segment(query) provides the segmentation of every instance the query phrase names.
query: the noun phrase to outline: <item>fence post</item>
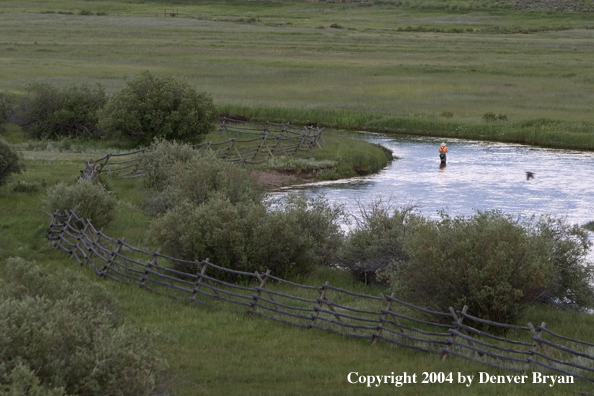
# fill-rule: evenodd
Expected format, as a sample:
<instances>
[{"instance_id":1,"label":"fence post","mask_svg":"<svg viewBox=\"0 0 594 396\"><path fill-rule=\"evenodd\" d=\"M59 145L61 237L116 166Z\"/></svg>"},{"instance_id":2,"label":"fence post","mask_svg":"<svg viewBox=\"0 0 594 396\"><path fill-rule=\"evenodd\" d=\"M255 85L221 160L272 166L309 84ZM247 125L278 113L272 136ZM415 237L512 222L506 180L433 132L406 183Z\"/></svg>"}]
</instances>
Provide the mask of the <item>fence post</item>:
<instances>
[{"instance_id":1,"label":"fence post","mask_svg":"<svg viewBox=\"0 0 594 396\"><path fill-rule=\"evenodd\" d=\"M318 303L317 310L315 306L314 307L315 315L312 315L312 321L311 325L314 325L320 313L320 309L321 309L323 304L327 305L330 311L336 312L329 302L326 297L327 287L325 287L329 285L329 281L326 281L320 288L316 287L316 289L321 296L317 299ZM333 314L339 322L342 322L340 316L336 314Z\"/></svg>"},{"instance_id":2,"label":"fence post","mask_svg":"<svg viewBox=\"0 0 594 396\"><path fill-rule=\"evenodd\" d=\"M122 247L123 246L124 238L120 239L118 239L116 243L116 247L115 251L112 251L111 253L108 261L102 270L100 276L109 272L109 270L111 267L114 260L117 256L117 254L119 254Z\"/></svg>"},{"instance_id":3,"label":"fence post","mask_svg":"<svg viewBox=\"0 0 594 396\"><path fill-rule=\"evenodd\" d=\"M95 235L93 239L91 241L91 245L94 246L98 246L101 248L100 242L101 236L101 231L96 231L95 229ZM91 247L89 247L88 249L87 247L88 255L87 253L86 259L83 265L83 266L88 264L91 263L91 259L94 252L93 251Z\"/></svg>"},{"instance_id":4,"label":"fence post","mask_svg":"<svg viewBox=\"0 0 594 396\"><path fill-rule=\"evenodd\" d=\"M401 327L401 325L397 316L396 316L392 313L390 313L394 322L400 333L405 334L404 330ZM386 298L383 294L381 295L384 300L389 302L389 304L386 308L386 311L391 311L392 302L393 302L390 298ZM387 316L388 312L385 312L383 321L385 324L385 318L387 318ZM395 294L394 291L389 297L393 298Z\"/></svg>"},{"instance_id":5,"label":"fence post","mask_svg":"<svg viewBox=\"0 0 594 396\"><path fill-rule=\"evenodd\" d=\"M305 135L302 135L301 139L297 146L293 155L297 155L300 150L303 143L306 137Z\"/></svg>"},{"instance_id":6,"label":"fence post","mask_svg":"<svg viewBox=\"0 0 594 396\"><path fill-rule=\"evenodd\" d=\"M454 323L461 324L464 318L463 316L458 317L453 307L449 307L450 312L452 315L454 319ZM461 313L466 313L468 306L465 305L462 310ZM454 344L450 343L448 345L448 350L452 350ZM447 356L447 351L445 351L442 360L445 360ZM455 340L456 336L452 334L452 341ZM470 341L469 340L469 345L473 346L472 342ZM464 329L461 330L465 333L466 333Z\"/></svg>"},{"instance_id":7,"label":"fence post","mask_svg":"<svg viewBox=\"0 0 594 396\"><path fill-rule=\"evenodd\" d=\"M85 237L87 236L86 232L89 227L89 223L88 219L82 219L84 227L82 231L79 231L79 233L77 237L77 242L73 249L71 251L70 256L76 255L78 258L78 254L76 252L77 249L80 249L80 246L83 236ZM78 260L81 266L85 265L82 261ZM87 258L86 253L85 255L85 263Z\"/></svg>"},{"instance_id":8,"label":"fence post","mask_svg":"<svg viewBox=\"0 0 594 396\"><path fill-rule=\"evenodd\" d=\"M265 145L266 139L267 136L265 135L262 136L262 141L258 148L257 149L253 157L252 156L252 161L256 160L256 159L260 152L263 146Z\"/></svg>"},{"instance_id":9,"label":"fence post","mask_svg":"<svg viewBox=\"0 0 594 396\"><path fill-rule=\"evenodd\" d=\"M142 278L142 282L137 286L142 287L146 287L146 282L148 278L149 272L148 270L152 267L157 265L158 254L159 254L161 250L160 246L155 253L151 254L152 258L151 262L148 264L148 268L146 268L144 274Z\"/></svg>"},{"instance_id":10,"label":"fence post","mask_svg":"<svg viewBox=\"0 0 594 396\"><path fill-rule=\"evenodd\" d=\"M227 149L227 153L221 158L226 159L228 157L231 150L235 148L235 138L233 138L232 137L230 146Z\"/></svg>"},{"instance_id":11,"label":"fence post","mask_svg":"<svg viewBox=\"0 0 594 396\"><path fill-rule=\"evenodd\" d=\"M382 316L380 319L380 324L378 325L378 329L377 333L373 335L373 338L372 345L375 345L378 339L378 338L382 333L382 328L384 325L386 321L388 313L387 311L391 311L392 301L392 300L385 299L387 298L382 294L384 293L380 293L380 296L382 299L386 304L385 312L383 312ZM393 291L390 297L394 297L395 293Z\"/></svg>"},{"instance_id":12,"label":"fence post","mask_svg":"<svg viewBox=\"0 0 594 396\"><path fill-rule=\"evenodd\" d=\"M534 343L533 348L529 352L531 353L527 359L527 363L524 368L524 371L527 371L530 367L531 363L531 359L534 357L534 353L539 346L545 355L550 357L546 349L545 345L543 345L537 340L541 338L542 330L537 331L529 321L528 326L533 335L532 339L533 339ZM542 321L541 328L545 328L546 323ZM547 359L548 362L551 363L551 361Z\"/></svg>"},{"instance_id":13,"label":"fence post","mask_svg":"<svg viewBox=\"0 0 594 396\"><path fill-rule=\"evenodd\" d=\"M194 290L193 299L196 300L199 291L203 281L203 277L206 273L207 265L204 265L199 262L196 262L200 270L200 274L198 275L198 279L196 282ZM205 260L208 261L208 258Z\"/></svg>"},{"instance_id":14,"label":"fence post","mask_svg":"<svg viewBox=\"0 0 594 396\"><path fill-rule=\"evenodd\" d=\"M53 231L53 227L57 227L59 223L58 218L60 216L60 212L57 208L56 210L52 215L52 217L49 228L47 244L51 247L56 248L59 242L59 238L58 236L55 240L49 238L55 238L51 235L56 233L56 232L57 231ZM60 234L63 232L63 226L57 233Z\"/></svg>"},{"instance_id":15,"label":"fence post","mask_svg":"<svg viewBox=\"0 0 594 396\"><path fill-rule=\"evenodd\" d=\"M256 289L256 295L252 295L253 299L253 301L249 310L248 313L254 312L258 301L258 299L261 295L262 290L259 289L266 289L266 283L268 279L268 274L269 276L271 271L269 268L262 279L261 275L256 271L254 272L257 277L260 281L261 282L259 288ZM269 292L268 294L272 301L275 301L271 294ZM279 309L278 305L274 304L276 309Z\"/></svg>"}]
</instances>

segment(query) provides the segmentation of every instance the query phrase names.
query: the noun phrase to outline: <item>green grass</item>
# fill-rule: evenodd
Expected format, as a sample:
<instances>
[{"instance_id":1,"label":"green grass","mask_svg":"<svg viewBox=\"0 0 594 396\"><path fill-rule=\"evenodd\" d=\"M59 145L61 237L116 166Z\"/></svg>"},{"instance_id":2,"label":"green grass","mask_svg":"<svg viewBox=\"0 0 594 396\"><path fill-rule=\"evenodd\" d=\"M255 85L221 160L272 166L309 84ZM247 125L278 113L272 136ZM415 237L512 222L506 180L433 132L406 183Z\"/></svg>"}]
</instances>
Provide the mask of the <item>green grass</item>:
<instances>
[{"instance_id":1,"label":"green grass","mask_svg":"<svg viewBox=\"0 0 594 396\"><path fill-rule=\"evenodd\" d=\"M382 343L372 346L368 342L354 340L316 330L304 330L242 313L213 309L177 301L130 286L122 285L106 279L101 281L116 298L121 309L128 321L157 330L161 335L161 347L170 364L173 390L178 395L207 394L211 395L344 394L393 394L417 395L492 394L528 395L565 394L572 390L585 391L592 388L583 382L570 386L557 385L553 387L532 385L473 384L470 389L460 384L407 384L396 390L390 384L375 389L347 383L347 375L354 371L364 375L387 375L404 372L417 374L419 381L423 372L439 372L478 376L480 372L504 375L508 373L452 357L442 361L439 357ZM82 272L92 281L97 281L96 275L88 268L81 268L62 251L49 248L46 243L49 216L40 209L46 188L62 180L74 181L84 159L98 152L92 145L88 152L22 151L28 171L15 176L14 182L38 183L40 189L29 193L14 192L9 184L0 188L0 271L7 257L18 256L47 265L49 271L60 271L67 268ZM152 220L139 209L142 198L142 181L138 179L106 179L119 202L117 219L105 230L106 234L118 238L125 237L128 243L146 249L155 249L145 241L145 233ZM594 339L594 316L570 313L537 306L526 311L518 324L546 322L549 329L567 336L588 340ZM322 269L295 281L306 284L320 284L329 280L331 285L360 293L376 295L387 290L356 283L347 273L329 269ZM326 136L333 151L341 153L356 149L358 145L345 143L344 137ZM271 284L272 288L285 292L295 292L291 287ZM28 141L13 130L12 139L26 145ZM334 302L337 296L328 296Z\"/></svg>"},{"instance_id":2,"label":"green grass","mask_svg":"<svg viewBox=\"0 0 594 396\"><path fill-rule=\"evenodd\" d=\"M301 122L341 128L525 142L557 147L594 148L593 69L594 14L588 13L565 13L548 10L514 11L509 2L432 0L380 2L368 5L311 3L303 1L180 1L175 2L86 0L30 1L0 0L0 90L22 95L30 82L69 83L102 83L110 94L122 88L126 79L142 70L185 77L203 91L211 92L221 112L241 113L260 120ZM313 330L303 330L242 314L190 305L104 280L104 284L115 296L129 321L161 331L164 349L174 376L173 390L179 395L280 394L338 394L473 395L560 395L575 390L592 392L592 386L580 382L573 386L474 384L470 388L457 384L410 384L397 389L391 386L372 388L348 384L346 377L353 370L365 375L434 372L510 374L452 357L442 362L438 357L384 344L374 345ZM80 269L62 253L45 245L50 217L40 209L45 189L60 181L75 181L84 160L115 150L130 150L125 142L31 142L18 129L11 125L1 135L22 152L28 170L13 180L38 186L27 194L11 183L0 188L0 269L10 255L35 260L56 271L71 267L96 279L88 269ZM144 235L151 220L141 211L141 180L108 180L119 201L118 217L105 232L110 236L125 237L128 243L149 249ZM348 175L355 160L371 171L381 167L382 150L370 148L368 152L343 137L323 135L329 146L318 152L315 163L334 163ZM547 322L547 327L563 335L588 340L594 339L594 317L537 306L526 311L519 324ZM352 290L354 282L343 274L326 270L299 281L312 284L327 281ZM486 124L481 117L488 112L507 115L509 122ZM82 10L107 12L107 16L76 15ZM177 8L180 14L177 18L163 16L166 8ZM358 285L360 293L377 294L381 290ZM454 113L451 119L439 116L444 112ZM328 28L335 23L343 29Z\"/></svg>"},{"instance_id":3,"label":"green grass","mask_svg":"<svg viewBox=\"0 0 594 396\"><path fill-rule=\"evenodd\" d=\"M509 2L462 2L450 1L376 2L368 6L290 1L285 2L247 1L194 3L87 1L27 2L25 8L21 2L2 0L0 4L0 50L3 54L0 89L21 94L29 82L69 83L102 83L110 93L122 88L126 79L142 70L185 77L201 90L210 91L222 111L242 112L255 117L299 122L316 121L325 126L392 132L411 131L428 135L500 140L559 147L593 148L594 125L592 86L594 79L592 45L594 37L594 16L590 13L543 10L513 11ZM486 126L481 116L488 112L507 115L509 122ZM75 15L82 9L107 12L107 16ZM175 18L164 16L164 9L175 7L181 15ZM544 119L550 129L524 126ZM48 10L73 12L73 15L40 13ZM438 116L445 111L453 113L451 120ZM463 29L464 33L443 33L448 29ZM535 34L507 33L529 29ZM344 29L328 28L336 22Z\"/></svg>"}]
</instances>

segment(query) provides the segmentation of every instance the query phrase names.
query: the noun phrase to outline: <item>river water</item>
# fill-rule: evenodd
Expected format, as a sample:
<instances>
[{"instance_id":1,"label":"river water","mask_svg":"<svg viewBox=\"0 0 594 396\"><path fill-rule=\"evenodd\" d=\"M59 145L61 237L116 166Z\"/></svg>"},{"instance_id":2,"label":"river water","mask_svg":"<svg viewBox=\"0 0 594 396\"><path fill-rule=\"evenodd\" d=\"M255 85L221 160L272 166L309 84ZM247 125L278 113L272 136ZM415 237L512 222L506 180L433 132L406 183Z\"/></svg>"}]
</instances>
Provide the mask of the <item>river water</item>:
<instances>
[{"instance_id":1,"label":"river water","mask_svg":"<svg viewBox=\"0 0 594 396\"><path fill-rule=\"evenodd\" d=\"M388 147L398 158L378 174L370 176L338 181L311 184L304 187L309 194L324 194L330 202L343 204L348 213L358 213L358 202L365 204L379 198L397 207L414 203L421 214L436 218L441 209L452 215L470 216L478 210L498 209L514 216L524 216L549 214L565 218L571 223L583 224L594 220L594 152L539 148L516 144L407 136L386 136L377 134L361 133L356 137ZM446 143L449 152L447 166L441 168L437 150L442 142ZM534 178L527 181L526 172L534 172Z\"/></svg>"}]
</instances>

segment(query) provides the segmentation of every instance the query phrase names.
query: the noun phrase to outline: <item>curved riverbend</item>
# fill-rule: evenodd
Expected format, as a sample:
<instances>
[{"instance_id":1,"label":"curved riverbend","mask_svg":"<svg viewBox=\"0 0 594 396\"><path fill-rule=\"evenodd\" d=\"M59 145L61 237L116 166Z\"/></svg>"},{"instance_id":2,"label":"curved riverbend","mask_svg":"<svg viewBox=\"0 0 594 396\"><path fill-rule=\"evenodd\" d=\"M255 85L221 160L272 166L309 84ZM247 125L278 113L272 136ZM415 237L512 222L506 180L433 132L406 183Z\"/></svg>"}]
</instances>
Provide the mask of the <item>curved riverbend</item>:
<instances>
[{"instance_id":1,"label":"curved riverbend","mask_svg":"<svg viewBox=\"0 0 594 396\"><path fill-rule=\"evenodd\" d=\"M447 166L441 170L438 149L443 139L411 136L389 136L365 133L357 136L362 139L380 144L392 150L395 156L400 157L377 175L338 181L317 183L301 187L314 194L324 193L329 201L344 204L348 212L354 213L358 210L357 202L368 202L379 197L390 202L397 207L415 203L422 214L436 218L439 210L445 210L451 215L471 215L477 210L499 209L506 213L519 216L550 214L559 217L566 217L569 222L583 224L594 219L594 153L559 149L548 149L516 144L450 139L445 140L449 151ZM534 179L526 180L526 171L534 172Z\"/></svg>"}]
</instances>

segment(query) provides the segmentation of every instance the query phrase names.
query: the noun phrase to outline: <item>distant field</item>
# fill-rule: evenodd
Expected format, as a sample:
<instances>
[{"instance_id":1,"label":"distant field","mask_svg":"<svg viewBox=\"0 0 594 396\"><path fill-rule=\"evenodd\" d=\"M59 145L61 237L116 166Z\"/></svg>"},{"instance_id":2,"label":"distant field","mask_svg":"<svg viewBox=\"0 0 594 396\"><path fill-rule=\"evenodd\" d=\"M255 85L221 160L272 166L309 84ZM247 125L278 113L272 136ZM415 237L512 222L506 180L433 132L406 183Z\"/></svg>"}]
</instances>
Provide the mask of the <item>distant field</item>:
<instances>
[{"instance_id":1,"label":"distant field","mask_svg":"<svg viewBox=\"0 0 594 396\"><path fill-rule=\"evenodd\" d=\"M265 118L323 122L341 127L395 131L402 128L465 138L469 133L481 138L511 140L580 148L594 147L594 68L594 13L541 10L512 10L512 2L400 1L363 5L316 3L297 1L275 2L253 1L199 2L143 2L87 1L23 2L0 0L0 90L21 93L30 82L70 83L102 83L110 93L122 88L126 78L142 70L185 77L202 90L210 92L223 110L240 111ZM508 117L505 123L487 124L483 119L485 112ZM95 15L78 15L85 9Z\"/></svg>"}]
</instances>

